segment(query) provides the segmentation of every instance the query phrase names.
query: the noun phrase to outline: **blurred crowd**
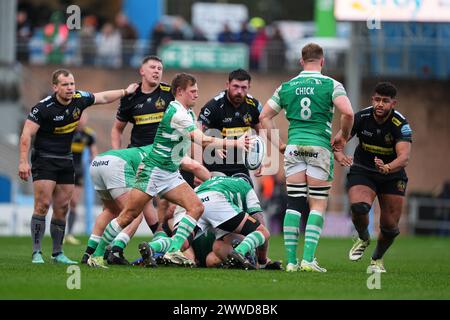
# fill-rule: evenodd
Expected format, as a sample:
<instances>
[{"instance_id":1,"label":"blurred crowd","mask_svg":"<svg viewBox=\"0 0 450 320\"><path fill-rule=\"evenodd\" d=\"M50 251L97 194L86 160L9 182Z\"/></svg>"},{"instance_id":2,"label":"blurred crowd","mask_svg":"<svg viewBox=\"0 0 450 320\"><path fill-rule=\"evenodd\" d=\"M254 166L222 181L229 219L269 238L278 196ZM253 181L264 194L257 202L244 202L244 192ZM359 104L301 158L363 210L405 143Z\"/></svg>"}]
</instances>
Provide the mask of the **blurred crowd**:
<instances>
[{"instance_id":1,"label":"blurred crowd","mask_svg":"<svg viewBox=\"0 0 450 320\"><path fill-rule=\"evenodd\" d=\"M157 54L160 46L172 41L214 41L225 44L234 43L241 43L247 45L249 49L249 61L250 69L256 70L262 67L267 70L274 70L283 69L285 65L286 44L277 26L267 26L264 20L260 18L253 18L242 23L240 31L233 32L227 24L223 25L223 30L217 35L217 39L208 39L199 28L190 26L182 17L165 16L151 29L149 39L140 39L138 32L124 13L118 13L112 21L103 21L95 15L82 15L81 30L70 30L66 24L66 16L61 12L48 12L49 19L43 18L44 13L37 17L33 14L32 19L28 11L20 8L17 13L17 60L24 62L35 62L32 56L42 47L41 55L45 57L38 62L42 63L92 65L111 68L119 68L123 66L133 66L133 57L138 55ZM76 55L78 59L66 59L70 55Z\"/></svg>"}]
</instances>

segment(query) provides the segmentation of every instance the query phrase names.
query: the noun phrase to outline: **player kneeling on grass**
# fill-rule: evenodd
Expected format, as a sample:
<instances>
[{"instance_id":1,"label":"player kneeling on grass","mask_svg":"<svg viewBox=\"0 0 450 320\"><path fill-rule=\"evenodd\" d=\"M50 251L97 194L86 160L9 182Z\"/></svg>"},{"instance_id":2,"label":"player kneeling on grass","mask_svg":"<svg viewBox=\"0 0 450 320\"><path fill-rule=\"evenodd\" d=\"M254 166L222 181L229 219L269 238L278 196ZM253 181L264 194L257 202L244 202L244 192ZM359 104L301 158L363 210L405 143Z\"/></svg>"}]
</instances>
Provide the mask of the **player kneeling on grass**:
<instances>
[{"instance_id":1,"label":"player kneeling on grass","mask_svg":"<svg viewBox=\"0 0 450 320\"><path fill-rule=\"evenodd\" d=\"M250 179L237 178L233 177L213 177L205 182L196 189L196 193L201 200L204 206L204 212L197 224L198 231L196 234L196 238L211 228L214 230L216 240L220 239L229 234L234 232L245 236L244 240L225 257L218 257L226 259L228 263L247 269L253 269L256 267L248 261L245 257L247 253L264 244L270 237L269 231L255 219L250 216L250 214L262 211L260 207L259 201L250 183ZM148 244L144 243L140 244L139 248L144 260L150 263L153 252L163 252L165 248L170 246L171 239L165 238ZM183 264L194 265L196 262L189 258L188 260L170 261L177 264ZM184 210L177 210L175 217L175 223L183 217L185 213Z\"/></svg>"}]
</instances>

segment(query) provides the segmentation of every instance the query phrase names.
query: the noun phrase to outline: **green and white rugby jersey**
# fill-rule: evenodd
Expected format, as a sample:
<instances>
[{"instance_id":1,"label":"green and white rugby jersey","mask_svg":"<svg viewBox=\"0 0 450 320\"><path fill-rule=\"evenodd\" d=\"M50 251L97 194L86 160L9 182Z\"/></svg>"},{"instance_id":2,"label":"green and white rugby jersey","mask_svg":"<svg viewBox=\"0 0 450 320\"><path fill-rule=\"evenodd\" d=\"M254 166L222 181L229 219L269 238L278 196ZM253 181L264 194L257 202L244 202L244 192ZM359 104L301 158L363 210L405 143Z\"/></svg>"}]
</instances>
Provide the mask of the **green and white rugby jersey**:
<instances>
[{"instance_id":1,"label":"green and white rugby jersey","mask_svg":"<svg viewBox=\"0 0 450 320\"><path fill-rule=\"evenodd\" d=\"M192 110L187 110L182 104L175 100L169 104L160 123L154 140L152 152L144 159L145 166L156 167L166 171L173 172L178 171L181 160L186 154L189 148L191 142L190 133L196 129L195 122L195 116Z\"/></svg>"},{"instance_id":2,"label":"green and white rugby jersey","mask_svg":"<svg viewBox=\"0 0 450 320\"><path fill-rule=\"evenodd\" d=\"M148 146L137 147L125 149L115 149L104 152L97 156L102 156L109 155L117 157L123 159L126 163L131 169L132 171L136 172L140 164L146 156L152 152L153 145L146 145Z\"/></svg>"},{"instance_id":3,"label":"green and white rugby jersey","mask_svg":"<svg viewBox=\"0 0 450 320\"><path fill-rule=\"evenodd\" d=\"M199 195L206 192L213 191L223 194L228 201L241 209L245 212L249 214L262 211L259 201L254 191L250 185L242 179L238 178L230 177L216 176L206 181L194 190Z\"/></svg>"},{"instance_id":4,"label":"green and white rugby jersey","mask_svg":"<svg viewBox=\"0 0 450 320\"><path fill-rule=\"evenodd\" d=\"M331 146L330 142L332 131L332 120L334 112L334 106L333 101L336 97L347 94L341 83L329 77L323 75L319 72L302 71L298 76L282 84L276 90L268 102L271 108L279 113L284 108L289 123L288 136L288 145L317 146L325 147L331 151Z\"/></svg>"}]
</instances>

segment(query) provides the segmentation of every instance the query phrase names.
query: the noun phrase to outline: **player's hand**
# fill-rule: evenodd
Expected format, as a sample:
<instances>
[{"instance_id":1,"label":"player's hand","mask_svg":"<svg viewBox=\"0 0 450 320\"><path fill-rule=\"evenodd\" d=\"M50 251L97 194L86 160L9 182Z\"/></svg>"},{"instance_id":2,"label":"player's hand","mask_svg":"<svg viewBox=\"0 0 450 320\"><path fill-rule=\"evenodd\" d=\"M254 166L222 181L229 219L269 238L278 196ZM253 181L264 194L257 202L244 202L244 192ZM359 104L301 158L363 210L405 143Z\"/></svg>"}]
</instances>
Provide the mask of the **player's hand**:
<instances>
[{"instance_id":1,"label":"player's hand","mask_svg":"<svg viewBox=\"0 0 450 320\"><path fill-rule=\"evenodd\" d=\"M28 162L21 162L19 163L18 174L19 176L22 180L27 181L28 181L28 179L31 174L31 168Z\"/></svg>"},{"instance_id":2,"label":"player's hand","mask_svg":"<svg viewBox=\"0 0 450 320\"><path fill-rule=\"evenodd\" d=\"M254 171L254 176L257 177L261 177L262 175L263 164L261 164L259 168Z\"/></svg>"},{"instance_id":3,"label":"player's hand","mask_svg":"<svg viewBox=\"0 0 450 320\"><path fill-rule=\"evenodd\" d=\"M279 146L279 150L281 154L284 154L286 149L287 144L286 146L286 144L282 144Z\"/></svg>"},{"instance_id":4,"label":"player's hand","mask_svg":"<svg viewBox=\"0 0 450 320\"><path fill-rule=\"evenodd\" d=\"M248 151L251 146L253 145L254 139L253 137L247 135L243 135L237 140L236 141L236 147L237 147L246 151Z\"/></svg>"},{"instance_id":5,"label":"player's hand","mask_svg":"<svg viewBox=\"0 0 450 320\"><path fill-rule=\"evenodd\" d=\"M352 165L353 163L353 157L345 154L342 152L335 152L334 155L336 160L341 166L348 167Z\"/></svg>"},{"instance_id":6,"label":"player's hand","mask_svg":"<svg viewBox=\"0 0 450 320\"><path fill-rule=\"evenodd\" d=\"M380 172L382 174L388 174L391 170L389 164L384 164L383 160L376 157L374 159L375 166L379 173Z\"/></svg>"},{"instance_id":7,"label":"player's hand","mask_svg":"<svg viewBox=\"0 0 450 320\"><path fill-rule=\"evenodd\" d=\"M125 95L129 95L135 92L139 86L137 83L131 83L125 90Z\"/></svg>"},{"instance_id":8,"label":"player's hand","mask_svg":"<svg viewBox=\"0 0 450 320\"><path fill-rule=\"evenodd\" d=\"M338 135L333 139L332 144L332 148L334 152L342 152L347 142L347 139L346 139L340 135Z\"/></svg>"}]
</instances>

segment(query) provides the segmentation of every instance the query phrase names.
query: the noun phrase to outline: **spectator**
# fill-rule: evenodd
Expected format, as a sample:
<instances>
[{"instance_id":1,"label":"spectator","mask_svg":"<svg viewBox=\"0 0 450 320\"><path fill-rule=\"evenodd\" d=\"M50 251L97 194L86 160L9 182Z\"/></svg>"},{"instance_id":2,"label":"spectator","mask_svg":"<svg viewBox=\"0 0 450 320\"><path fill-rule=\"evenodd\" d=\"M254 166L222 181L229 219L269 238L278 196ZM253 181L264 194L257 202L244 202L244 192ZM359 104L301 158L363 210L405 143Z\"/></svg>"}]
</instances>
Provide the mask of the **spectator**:
<instances>
[{"instance_id":1,"label":"spectator","mask_svg":"<svg viewBox=\"0 0 450 320\"><path fill-rule=\"evenodd\" d=\"M186 40L183 32L183 21L180 19L178 18L173 21L173 29L171 33L170 34L171 40L178 41Z\"/></svg>"},{"instance_id":2,"label":"spectator","mask_svg":"<svg viewBox=\"0 0 450 320\"><path fill-rule=\"evenodd\" d=\"M268 38L266 33L265 24L264 20L260 18L252 18L250 22L252 26L256 29L256 34L250 48L250 68L254 70L259 69L264 50L267 44Z\"/></svg>"},{"instance_id":3,"label":"spectator","mask_svg":"<svg viewBox=\"0 0 450 320\"><path fill-rule=\"evenodd\" d=\"M166 31L162 22L158 22L152 32L151 36L150 55L156 55L159 47L161 45L171 40L170 36Z\"/></svg>"},{"instance_id":4,"label":"spectator","mask_svg":"<svg viewBox=\"0 0 450 320\"><path fill-rule=\"evenodd\" d=\"M117 68L121 67L122 63L122 56L121 54L122 42L120 33L114 28L113 24L109 23L105 23L102 28L101 32L97 39L97 65L107 67Z\"/></svg>"},{"instance_id":5,"label":"spectator","mask_svg":"<svg viewBox=\"0 0 450 320\"><path fill-rule=\"evenodd\" d=\"M208 41L208 40L201 30L196 26L194 26L193 29L193 36L192 40L195 41Z\"/></svg>"},{"instance_id":6,"label":"spectator","mask_svg":"<svg viewBox=\"0 0 450 320\"><path fill-rule=\"evenodd\" d=\"M285 68L285 60L286 45L280 31L278 27L274 27L272 36L268 40L265 52L266 52L267 62L267 69L272 71L279 71Z\"/></svg>"},{"instance_id":7,"label":"spectator","mask_svg":"<svg viewBox=\"0 0 450 320\"><path fill-rule=\"evenodd\" d=\"M129 22L127 16L123 13L119 13L115 19L116 26L121 35L122 43L122 61L125 66L129 66L134 53L134 49L136 40L138 36L136 30Z\"/></svg>"},{"instance_id":8,"label":"spectator","mask_svg":"<svg viewBox=\"0 0 450 320\"><path fill-rule=\"evenodd\" d=\"M17 60L27 62L29 57L28 46L29 41L32 36L33 32L31 24L28 17L28 13L24 10L19 10L16 17L17 25L17 34L16 32L17 40Z\"/></svg>"},{"instance_id":9,"label":"spectator","mask_svg":"<svg viewBox=\"0 0 450 320\"><path fill-rule=\"evenodd\" d=\"M95 63L96 44L95 42L97 22L97 18L94 15L90 15L83 18L82 26L79 37L80 42L81 46L80 47L82 59L82 63L85 65L94 65Z\"/></svg>"},{"instance_id":10,"label":"spectator","mask_svg":"<svg viewBox=\"0 0 450 320\"><path fill-rule=\"evenodd\" d=\"M232 43L237 41L236 35L232 32L228 24L224 24L224 27L223 31L218 34L218 41L222 43Z\"/></svg>"},{"instance_id":11,"label":"spectator","mask_svg":"<svg viewBox=\"0 0 450 320\"><path fill-rule=\"evenodd\" d=\"M241 29L237 37L237 41L248 45L250 47L254 39L255 35L255 33L250 29L248 24L247 22L243 22L241 25Z\"/></svg>"},{"instance_id":12,"label":"spectator","mask_svg":"<svg viewBox=\"0 0 450 320\"><path fill-rule=\"evenodd\" d=\"M64 53L66 44L68 39L69 31L66 25L63 21L63 14L60 12L54 12L50 19L50 23L44 26L44 52L47 58L47 63L62 64L64 59Z\"/></svg>"}]
</instances>

